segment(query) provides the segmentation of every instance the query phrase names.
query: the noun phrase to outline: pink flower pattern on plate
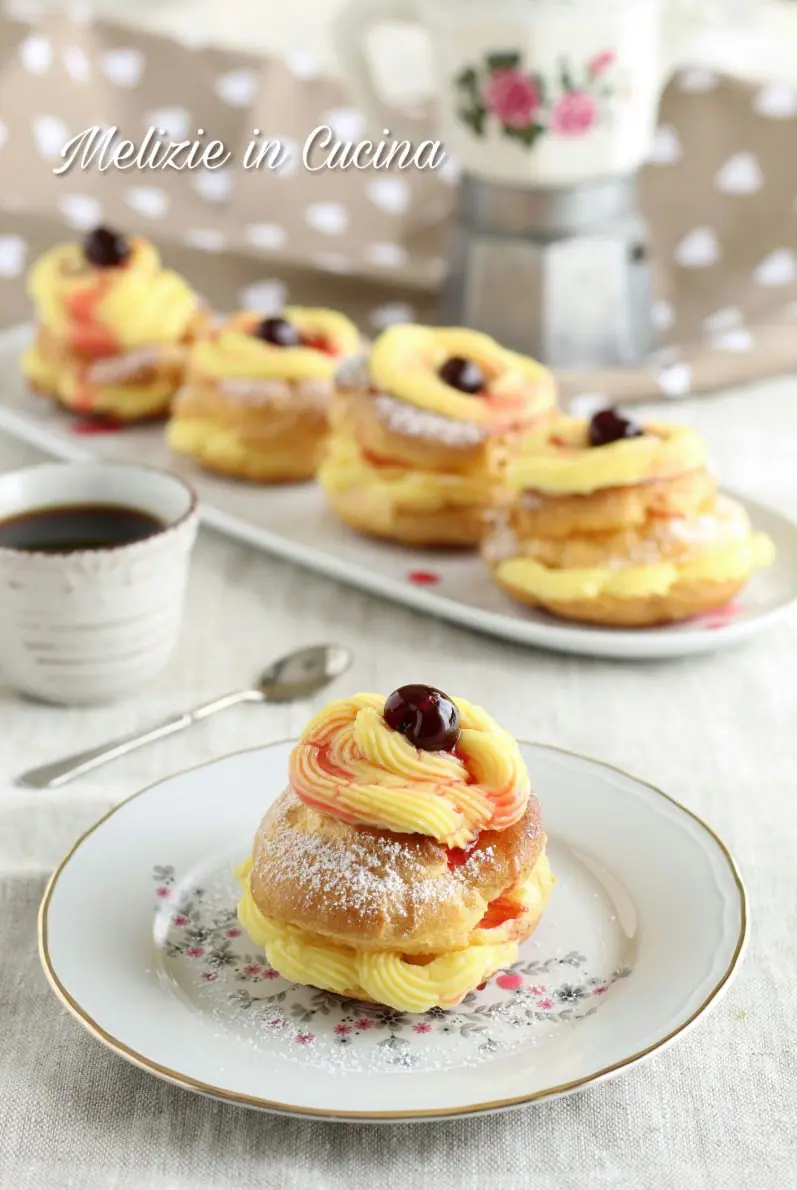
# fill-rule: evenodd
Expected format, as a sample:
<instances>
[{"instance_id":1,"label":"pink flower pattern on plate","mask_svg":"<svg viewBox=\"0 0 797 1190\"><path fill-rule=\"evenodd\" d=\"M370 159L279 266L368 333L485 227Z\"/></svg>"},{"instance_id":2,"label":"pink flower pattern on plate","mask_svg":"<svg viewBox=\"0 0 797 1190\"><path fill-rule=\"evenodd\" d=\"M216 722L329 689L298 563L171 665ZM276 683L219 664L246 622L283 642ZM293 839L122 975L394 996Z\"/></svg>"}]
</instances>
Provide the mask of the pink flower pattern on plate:
<instances>
[{"instance_id":1,"label":"pink flower pattern on plate","mask_svg":"<svg viewBox=\"0 0 797 1190\"><path fill-rule=\"evenodd\" d=\"M522 959L480 986L450 1011L435 1009L422 1015L400 1012L378 1005L351 1000L284 980L261 953L252 953L250 940L237 923L234 891L221 909L206 900L206 889L177 885L174 867L157 865L153 873L156 919L167 926L158 945L170 962L184 967L180 977L200 986L217 1003L232 1005L246 1016L256 1014L270 1034L280 1036L295 1047L317 1052L332 1043L342 1056L352 1047L380 1053L386 1065L402 1070L424 1063L427 1050L432 1056L452 1037L469 1046L477 1058L485 1059L504 1048L502 1031L545 1021L555 1026L578 1020L599 1010L600 1002L615 981L630 974L623 966L604 976L588 976L585 956L574 950L541 960Z\"/></svg>"}]
</instances>

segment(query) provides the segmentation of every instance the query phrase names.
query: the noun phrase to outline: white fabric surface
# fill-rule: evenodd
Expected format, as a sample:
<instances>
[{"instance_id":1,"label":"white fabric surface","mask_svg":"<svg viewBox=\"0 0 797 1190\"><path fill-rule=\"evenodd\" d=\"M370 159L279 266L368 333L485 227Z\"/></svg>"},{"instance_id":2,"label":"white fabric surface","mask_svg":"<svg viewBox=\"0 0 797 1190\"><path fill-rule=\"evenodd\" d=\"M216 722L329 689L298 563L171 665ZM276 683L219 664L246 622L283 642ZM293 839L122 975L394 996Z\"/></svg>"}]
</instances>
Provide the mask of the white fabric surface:
<instances>
[{"instance_id":1,"label":"white fabric surface","mask_svg":"<svg viewBox=\"0 0 797 1190\"><path fill-rule=\"evenodd\" d=\"M483 1188L683 1190L786 1190L797 1185L795 1030L797 795L797 623L792 619L737 650L675 662L626 664L543 654L467 633L366 596L206 533L197 544L185 632L175 660L157 685L133 700L103 709L61 709L35 705L0 687L0 1188L11 1190L206 1190L247 1186L322 1190ZM498 1116L443 1123L373 1127L307 1123L247 1112L170 1088L108 1053L60 1008L44 982L35 953L35 911L45 875L73 839L106 805L164 775L234 749L298 733L312 708L239 708L97 772L79 784L46 794L12 789L15 772L144 724L247 681L259 664L297 644L333 639L353 646L357 663L338 688L388 690L406 681L426 680L486 705L511 731L606 759L659 785L706 818L736 852L752 897L752 939L742 973L714 1013L664 1053L622 1078L571 1097ZM797 516L797 385L789 377L746 393L671 405L655 411L693 421L706 435L726 482ZM33 462L36 453L0 437L0 471Z\"/></svg>"}]
</instances>

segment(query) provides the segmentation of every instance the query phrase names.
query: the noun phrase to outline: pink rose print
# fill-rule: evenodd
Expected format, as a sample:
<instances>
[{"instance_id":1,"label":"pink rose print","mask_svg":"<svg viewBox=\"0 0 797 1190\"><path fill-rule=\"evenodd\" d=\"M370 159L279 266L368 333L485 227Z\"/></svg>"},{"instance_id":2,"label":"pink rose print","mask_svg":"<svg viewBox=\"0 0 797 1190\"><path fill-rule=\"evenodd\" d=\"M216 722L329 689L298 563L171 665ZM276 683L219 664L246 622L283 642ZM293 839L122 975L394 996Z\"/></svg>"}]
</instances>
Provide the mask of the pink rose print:
<instances>
[{"instance_id":1,"label":"pink rose print","mask_svg":"<svg viewBox=\"0 0 797 1190\"><path fill-rule=\"evenodd\" d=\"M585 91L570 91L562 95L555 105L551 114L551 130L559 135L570 137L583 135L593 127L597 118L597 106L594 96Z\"/></svg>"},{"instance_id":2,"label":"pink rose print","mask_svg":"<svg viewBox=\"0 0 797 1190\"><path fill-rule=\"evenodd\" d=\"M607 50L600 53L588 63L588 72L591 78L595 79L602 75L615 61L615 51Z\"/></svg>"},{"instance_id":3,"label":"pink rose print","mask_svg":"<svg viewBox=\"0 0 797 1190\"><path fill-rule=\"evenodd\" d=\"M203 956L205 952L204 947L189 947L185 952L188 957L193 958L198 958Z\"/></svg>"},{"instance_id":4,"label":"pink rose print","mask_svg":"<svg viewBox=\"0 0 797 1190\"><path fill-rule=\"evenodd\" d=\"M546 990L545 986L541 985L531 985L528 990L530 994L536 996L540 996L545 994Z\"/></svg>"},{"instance_id":5,"label":"pink rose print","mask_svg":"<svg viewBox=\"0 0 797 1190\"><path fill-rule=\"evenodd\" d=\"M600 986L594 988L592 992L593 995L601 995L605 994L608 990L608 986Z\"/></svg>"},{"instance_id":6,"label":"pink rose print","mask_svg":"<svg viewBox=\"0 0 797 1190\"><path fill-rule=\"evenodd\" d=\"M231 928L225 931L225 936L229 938L235 938L241 936L242 931L238 928Z\"/></svg>"},{"instance_id":7,"label":"pink rose print","mask_svg":"<svg viewBox=\"0 0 797 1190\"><path fill-rule=\"evenodd\" d=\"M363 1031L371 1029L374 1023L370 1018L362 1017L355 1021L355 1026L358 1030Z\"/></svg>"},{"instance_id":8,"label":"pink rose print","mask_svg":"<svg viewBox=\"0 0 797 1190\"><path fill-rule=\"evenodd\" d=\"M258 964L247 964L242 969L242 974L249 976L254 976L261 973L261 966Z\"/></svg>"},{"instance_id":9,"label":"pink rose print","mask_svg":"<svg viewBox=\"0 0 797 1190\"><path fill-rule=\"evenodd\" d=\"M261 974L264 979L272 980L278 978L279 978L279 972L274 969L269 967L262 970Z\"/></svg>"},{"instance_id":10,"label":"pink rose print","mask_svg":"<svg viewBox=\"0 0 797 1190\"><path fill-rule=\"evenodd\" d=\"M422 1034L430 1032L432 1027L429 1023L423 1022L418 1022L412 1025L414 1033Z\"/></svg>"},{"instance_id":11,"label":"pink rose print","mask_svg":"<svg viewBox=\"0 0 797 1190\"><path fill-rule=\"evenodd\" d=\"M213 982L218 978L217 973L211 972L203 972L201 977L204 982Z\"/></svg>"},{"instance_id":12,"label":"pink rose print","mask_svg":"<svg viewBox=\"0 0 797 1190\"><path fill-rule=\"evenodd\" d=\"M158 898L163 899L168 899L171 895L170 889L164 886L156 887L156 894Z\"/></svg>"},{"instance_id":13,"label":"pink rose print","mask_svg":"<svg viewBox=\"0 0 797 1190\"><path fill-rule=\"evenodd\" d=\"M188 917L182 914L176 914L172 919L174 925L178 926L185 926L188 922Z\"/></svg>"},{"instance_id":14,"label":"pink rose print","mask_svg":"<svg viewBox=\"0 0 797 1190\"><path fill-rule=\"evenodd\" d=\"M554 1001L550 998L544 998L537 1001L537 1007L542 1008L540 1009L548 1010L554 1007Z\"/></svg>"},{"instance_id":15,"label":"pink rose print","mask_svg":"<svg viewBox=\"0 0 797 1190\"><path fill-rule=\"evenodd\" d=\"M296 1035L295 1040L299 1045L306 1045L310 1043L314 1040L315 1035L310 1032L301 1032Z\"/></svg>"},{"instance_id":16,"label":"pink rose print","mask_svg":"<svg viewBox=\"0 0 797 1190\"><path fill-rule=\"evenodd\" d=\"M334 1030L335 1034L343 1036L347 1035L352 1032L352 1027L350 1025L343 1023L336 1025Z\"/></svg>"},{"instance_id":17,"label":"pink rose print","mask_svg":"<svg viewBox=\"0 0 797 1190\"><path fill-rule=\"evenodd\" d=\"M505 126L513 128L524 128L530 124L541 105L541 97L535 81L528 75L517 69L505 68L494 71L489 78L483 91L483 102L488 111L495 115Z\"/></svg>"},{"instance_id":18,"label":"pink rose print","mask_svg":"<svg viewBox=\"0 0 797 1190\"><path fill-rule=\"evenodd\" d=\"M458 118L479 138L498 135L531 152L538 140L552 135L567 138L576 138L584 135L607 117L611 103L624 95L612 75L616 68L616 54L612 49L606 49L586 60L563 57L554 71L543 74L525 68L522 54L510 48L486 54L482 60L467 66L454 78Z\"/></svg>"}]
</instances>

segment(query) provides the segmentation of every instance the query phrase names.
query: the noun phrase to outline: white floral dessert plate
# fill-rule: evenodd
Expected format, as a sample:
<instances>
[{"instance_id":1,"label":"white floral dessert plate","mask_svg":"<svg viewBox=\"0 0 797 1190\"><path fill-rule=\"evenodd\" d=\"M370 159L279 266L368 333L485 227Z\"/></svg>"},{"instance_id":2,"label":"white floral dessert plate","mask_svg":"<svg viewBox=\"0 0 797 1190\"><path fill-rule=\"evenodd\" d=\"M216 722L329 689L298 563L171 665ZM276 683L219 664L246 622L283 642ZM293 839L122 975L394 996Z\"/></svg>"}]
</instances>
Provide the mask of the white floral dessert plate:
<instances>
[{"instance_id":1,"label":"white floral dessert plate","mask_svg":"<svg viewBox=\"0 0 797 1190\"><path fill-rule=\"evenodd\" d=\"M452 1010L410 1015L288 983L276 974L237 925L234 867L247 856L260 816L283 787L290 742L233 755L163 781L117 806L80 839L53 875L40 909L39 940L42 963L56 994L83 1025L117 1054L181 1087L247 1106L326 1119L389 1120L454 1116L526 1104L593 1085L654 1054L693 1025L725 988L742 954L746 928L746 895L733 859L717 836L695 816L655 788L595 761L536 744L522 746L542 808L557 885L537 932L522 946L519 959Z\"/></svg>"},{"instance_id":2,"label":"white floral dessert plate","mask_svg":"<svg viewBox=\"0 0 797 1190\"><path fill-rule=\"evenodd\" d=\"M167 446L161 424L113 427L74 418L51 402L27 392L17 364L31 333L25 326L0 333L0 358L4 379L0 395L0 429L64 460L92 458L142 463L169 470L191 483L200 498L200 515L206 525L257 548L357 588L476 631L525 645L566 653L636 660L710 652L739 643L765 629L797 607L797 526L781 513L740 496L756 527L771 536L778 552L774 565L756 574L731 605L680 624L627 630L566 622L514 602L500 590L477 554L411 549L367 538L352 531L335 517L315 483L262 487L207 474L187 458L175 456Z\"/></svg>"}]
</instances>

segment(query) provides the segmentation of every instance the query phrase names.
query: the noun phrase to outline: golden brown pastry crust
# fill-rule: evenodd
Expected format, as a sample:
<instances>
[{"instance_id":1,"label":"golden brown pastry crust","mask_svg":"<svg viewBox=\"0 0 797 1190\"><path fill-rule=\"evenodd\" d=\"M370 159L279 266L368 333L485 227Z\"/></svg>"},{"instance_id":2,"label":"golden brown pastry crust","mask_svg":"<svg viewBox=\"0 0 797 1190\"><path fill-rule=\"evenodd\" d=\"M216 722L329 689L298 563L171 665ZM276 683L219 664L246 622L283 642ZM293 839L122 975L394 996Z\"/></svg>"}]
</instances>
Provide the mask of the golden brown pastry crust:
<instances>
[{"instance_id":1,"label":"golden brown pastry crust","mask_svg":"<svg viewBox=\"0 0 797 1190\"><path fill-rule=\"evenodd\" d=\"M166 438L175 450L190 455L211 471L254 482L267 483L303 481L313 477L321 461L328 433L327 404L331 382L268 382L278 395L266 404L236 397L224 392L218 381L193 375L190 382L178 393ZM317 389L312 395L302 395L308 383Z\"/></svg>"},{"instance_id":2,"label":"golden brown pastry crust","mask_svg":"<svg viewBox=\"0 0 797 1190\"><path fill-rule=\"evenodd\" d=\"M650 480L633 486L600 489L591 494L555 495L526 491L512 506L512 526L520 538L543 537L550 539L561 539L581 534L597 534L644 527L650 520L696 515L712 504L716 494L716 482L706 469L701 468L673 477Z\"/></svg>"},{"instance_id":3,"label":"golden brown pastry crust","mask_svg":"<svg viewBox=\"0 0 797 1190\"><path fill-rule=\"evenodd\" d=\"M341 385L333 402L330 419L335 432L355 440L359 448L365 455L394 462L412 470L461 474L477 474L485 471L497 473L505 462L508 443L518 436L482 432L475 426L472 441L450 446L432 435L410 434L397 431L385 417L380 415L380 405L371 392Z\"/></svg>"},{"instance_id":4,"label":"golden brown pastry crust","mask_svg":"<svg viewBox=\"0 0 797 1190\"><path fill-rule=\"evenodd\" d=\"M333 438L329 461L318 476L332 508L343 521L364 534L409 545L434 548L473 548L483 535L485 511L502 503L502 475L520 434L515 432L493 433L465 422L453 427L456 446L431 433L404 433L381 413L380 399L365 390L342 386L334 398L330 416ZM340 463L339 445L346 444L351 452L351 463ZM411 417L422 427L429 414L415 409ZM455 499L449 495L454 484L460 489ZM539 416L547 419L552 412L546 411ZM398 404L390 398L391 408Z\"/></svg>"},{"instance_id":5,"label":"golden brown pastry crust","mask_svg":"<svg viewBox=\"0 0 797 1190\"><path fill-rule=\"evenodd\" d=\"M353 487L345 491L326 491L327 499L334 512L348 525L365 535L410 546L434 549L471 549L478 544L484 530L484 509L481 505L447 506L428 512L420 512L393 507L384 519L372 500L369 492Z\"/></svg>"},{"instance_id":6,"label":"golden brown pastry crust","mask_svg":"<svg viewBox=\"0 0 797 1190\"><path fill-rule=\"evenodd\" d=\"M459 949L483 940L487 931L478 929L490 902L525 882L543 855L545 842L537 799L532 795L525 815L518 823L500 832L483 832L472 852L459 865L449 867L447 850L428 838L353 827L312 810L287 789L270 808L256 835L250 886L257 908L270 919L296 926L335 942L367 951L393 951L420 956ZM535 924L543 907L537 906L532 914L507 922L498 940L527 936ZM494 942L499 932L491 929L489 940Z\"/></svg>"}]
</instances>

